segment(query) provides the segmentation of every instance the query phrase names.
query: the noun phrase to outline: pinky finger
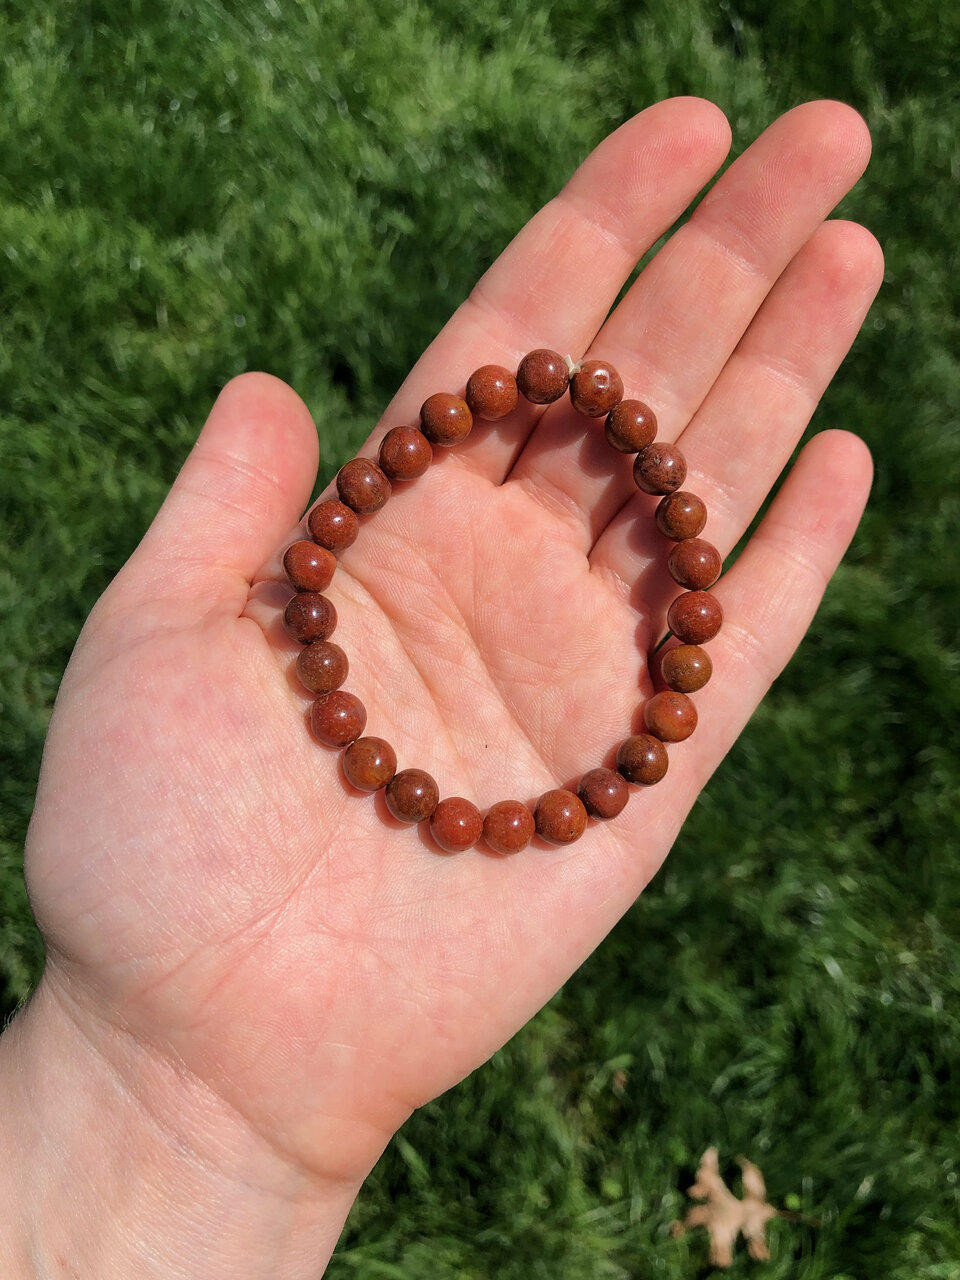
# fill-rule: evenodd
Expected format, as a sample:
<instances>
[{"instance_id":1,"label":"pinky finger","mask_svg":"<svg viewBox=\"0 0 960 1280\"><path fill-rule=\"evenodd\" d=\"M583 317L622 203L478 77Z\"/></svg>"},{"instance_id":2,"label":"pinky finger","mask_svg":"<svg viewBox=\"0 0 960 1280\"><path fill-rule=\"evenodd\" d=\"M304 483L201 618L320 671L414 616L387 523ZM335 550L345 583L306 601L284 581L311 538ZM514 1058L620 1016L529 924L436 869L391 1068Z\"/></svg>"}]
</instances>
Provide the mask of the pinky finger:
<instances>
[{"instance_id":1,"label":"pinky finger","mask_svg":"<svg viewBox=\"0 0 960 1280\"><path fill-rule=\"evenodd\" d=\"M788 478L739 559L714 589L724 611L724 627L709 648L714 667L713 679L697 697L699 729L677 754L672 781L681 794L673 796L683 814L731 746L802 640L816 612L824 592L857 527L867 499L872 478L872 463L868 449L858 437L843 431L826 431L813 438L801 453Z\"/></svg>"}]
</instances>

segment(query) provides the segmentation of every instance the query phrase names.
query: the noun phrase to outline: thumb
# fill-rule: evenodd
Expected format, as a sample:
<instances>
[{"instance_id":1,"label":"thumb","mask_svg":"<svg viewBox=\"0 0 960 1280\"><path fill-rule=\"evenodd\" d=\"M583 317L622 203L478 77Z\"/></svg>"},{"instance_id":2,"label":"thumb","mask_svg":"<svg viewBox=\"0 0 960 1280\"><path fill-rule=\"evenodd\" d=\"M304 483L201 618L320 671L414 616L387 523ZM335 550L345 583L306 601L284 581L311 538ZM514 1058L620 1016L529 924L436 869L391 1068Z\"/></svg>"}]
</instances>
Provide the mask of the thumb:
<instances>
[{"instance_id":1,"label":"thumb","mask_svg":"<svg viewBox=\"0 0 960 1280\"><path fill-rule=\"evenodd\" d=\"M251 578L297 521L309 499L319 462L315 427L303 400L284 382L266 373L250 372L233 379L222 389L198 438L160 509L122 575L126 588L150 594L153 599L203 600L206 606L235 599L239 587L244 594Z\"/></svg>"}]
</instances>

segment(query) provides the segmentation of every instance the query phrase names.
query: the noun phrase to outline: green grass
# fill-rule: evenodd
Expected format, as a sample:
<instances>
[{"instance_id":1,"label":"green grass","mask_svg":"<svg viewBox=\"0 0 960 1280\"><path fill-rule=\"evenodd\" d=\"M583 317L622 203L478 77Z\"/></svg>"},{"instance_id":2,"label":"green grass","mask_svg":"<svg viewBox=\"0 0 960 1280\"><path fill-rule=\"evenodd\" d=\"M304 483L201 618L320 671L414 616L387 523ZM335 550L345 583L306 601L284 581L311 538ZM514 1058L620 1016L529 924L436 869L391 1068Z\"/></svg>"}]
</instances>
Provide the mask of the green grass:
<instances>
[{"instance_id":1,"label":"green grass","mask_svg":"<svg viewBox=\"0 0 960 1280\"><path fill-rule=\"evenodd\" d=\"M887 250L887 285L815 422L859 430L874 450L878 478L867 518L804 648L699 803L663 874L547 1010L471 1081L414 1117L368 1183L329 1273L338 1280L684 1278L707 1273L703 1238L667 1236L700 1153L709 1142L761 1164L773 1199L814 1215L819 1227L776 1223L770 1278L938 1280L960 1276L960 881L957 870L960 530L958 192L957 10L928 0L788 0L782 3L456 3L60 3L23 0L0 11L0 538L0 964L7 1011L30 989L42 957L22 888L21 857L47 716L82 619L146 527L222 381L246 367L269 368L299 389L318 420L324 480L365 434L409 365L499 248L608 129L658 96L689 92L714 97L729 114L739 149L779 111L808 96L842 96L868 117L876 159L843 211L871 226ZM741 1257L731 1275L762 1273Z\"/></svg>"}]
</instances>

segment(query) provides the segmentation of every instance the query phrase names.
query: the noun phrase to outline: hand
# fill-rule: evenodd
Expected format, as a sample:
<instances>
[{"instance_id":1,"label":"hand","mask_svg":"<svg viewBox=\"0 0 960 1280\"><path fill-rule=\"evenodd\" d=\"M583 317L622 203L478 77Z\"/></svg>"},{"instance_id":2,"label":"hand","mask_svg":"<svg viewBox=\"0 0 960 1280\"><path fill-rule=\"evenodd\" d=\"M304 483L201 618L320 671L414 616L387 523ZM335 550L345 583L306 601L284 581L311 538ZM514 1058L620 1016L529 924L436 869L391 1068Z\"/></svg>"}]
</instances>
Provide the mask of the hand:
<instances>
[{"instance_id":1,"label":"hand","mask_svg":"<svg viewBox=\"0 0 960 1280\"><path fill-rule=\"evenodd\" d=\"M408 1112L462 1079L531 1017L604 936L660 866L698 793L798 644L860 517L870 483L870 456L856 437L830 430L808 444L741 557L716 587L726 624L710 648L715 677L695 699L701 722L692 739L671 749L668 776L569 848L533 847L511 859L474 850L448 858L343 783L335 755L312 740L281 617L278 557L309 496L317 465L316 431L296 394L268 375L246 374L225 388L154 524L85 625L56 704L26 857L30 895L50 953L36 1006L71 1024L139 1099L206 1159L226 1127L305 1186L357 1186ZM776 122L737 160L607 315L637 259L671 226L723 161L730 135L720 110L698 99L674 99L649 108L606 139L486 273L409 375L362 451L373 456L385 428L414 420L427 393L458 389L480 363L515 364L533 346L610 358L631 394L656 409L662 439L678 439L710 516L704 535L728 554L764 501L861 323L882 277L881 251L863 227L824 219L865 168L870 142L860 117L839 103L807 103ZM445 795L529 800L609 758L651 688L646 665L674 593L649 498L635 490L629 464L565 398L544 412L526 404L498 424L478 423L470 437L366 522L331 586L353 689L368 707L368 731L394 743L401 765L427 768Z\"/></svg>"}]
</instances>

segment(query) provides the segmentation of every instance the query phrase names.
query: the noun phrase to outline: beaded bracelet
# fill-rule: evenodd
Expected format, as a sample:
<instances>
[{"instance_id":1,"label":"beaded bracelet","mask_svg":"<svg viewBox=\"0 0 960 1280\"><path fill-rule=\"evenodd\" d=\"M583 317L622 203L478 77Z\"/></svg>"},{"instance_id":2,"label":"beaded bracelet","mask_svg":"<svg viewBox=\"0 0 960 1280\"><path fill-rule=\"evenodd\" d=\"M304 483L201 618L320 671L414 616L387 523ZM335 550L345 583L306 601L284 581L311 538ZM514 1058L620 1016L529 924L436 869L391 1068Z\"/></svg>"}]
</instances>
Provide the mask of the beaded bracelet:
<instances>
[{"instance_id":1,"label":"beaded bracelet","mask_svg":"<svg viewBox=\"0 0 960 1280\"><path fill-rule=\"evenodd\" d=\"M428 821L434 841L444 852L462 852L482 839L498 854L513 854L526 847L535 833L553 844L567 845L582 836L589 818L612 819L622 811L629 797L628 783L646 787L663 779L669 765L665 744L686 740L697 725L697 712L688 695L704 687L713 672L710 658L701 646L718 634L723 610L707 589L720 575L721 558L716 548L699 537L706 521L706 507L698 495L680 490L686 475L686 461L674 445L655 442L657 423L653 411L639 400L624 399L622 379L608 362L588 359L577 365L554 351L540 348L524 356L515 375L500 365L485 365L469 376L464 397L441 392L429 396L420 409L420 426L396 426L386 433L379 448L379 465L361 456L346 463L335 478L339 499L322 500L308 515L310 538L293 542L283 556L284 571L296 593L284 611L285 630L304 647L296 660L299 680L316 698L310 709L311 730L320 743L341 749L343 774L354 788L372 793L384 787L387 807L397 820L410 824ZM647 700L642 711L647 732L631 735L618 745L615 769L593 768L582 776L576 793L560 787L546 791L533 809L515 799L497 802L484 814L469 800L456 795L440 800L436 781L421 768L398 769L392 746L379 737L363 736L367 712L357 697L341 688L349 669L344 650L329 640L337 621L336 609L322 592L330 585L339 555L353 543L359 531L358 516L377 512L391 496L393 483L413 481L424 474L433 460L433 446L452 447L469 435L475 419L498 421L515 409L520 395L537 406L554 402L568 390L574 409L590 418L604 417L605 438L616 451L636 454L632 473L640 491L661 497L654 516L660 532L674 543L668 558L669 572L684 591L669 605L668 629L681 643L662 654L661 675L666 688Z\"/></svg>"}]
</instances>

